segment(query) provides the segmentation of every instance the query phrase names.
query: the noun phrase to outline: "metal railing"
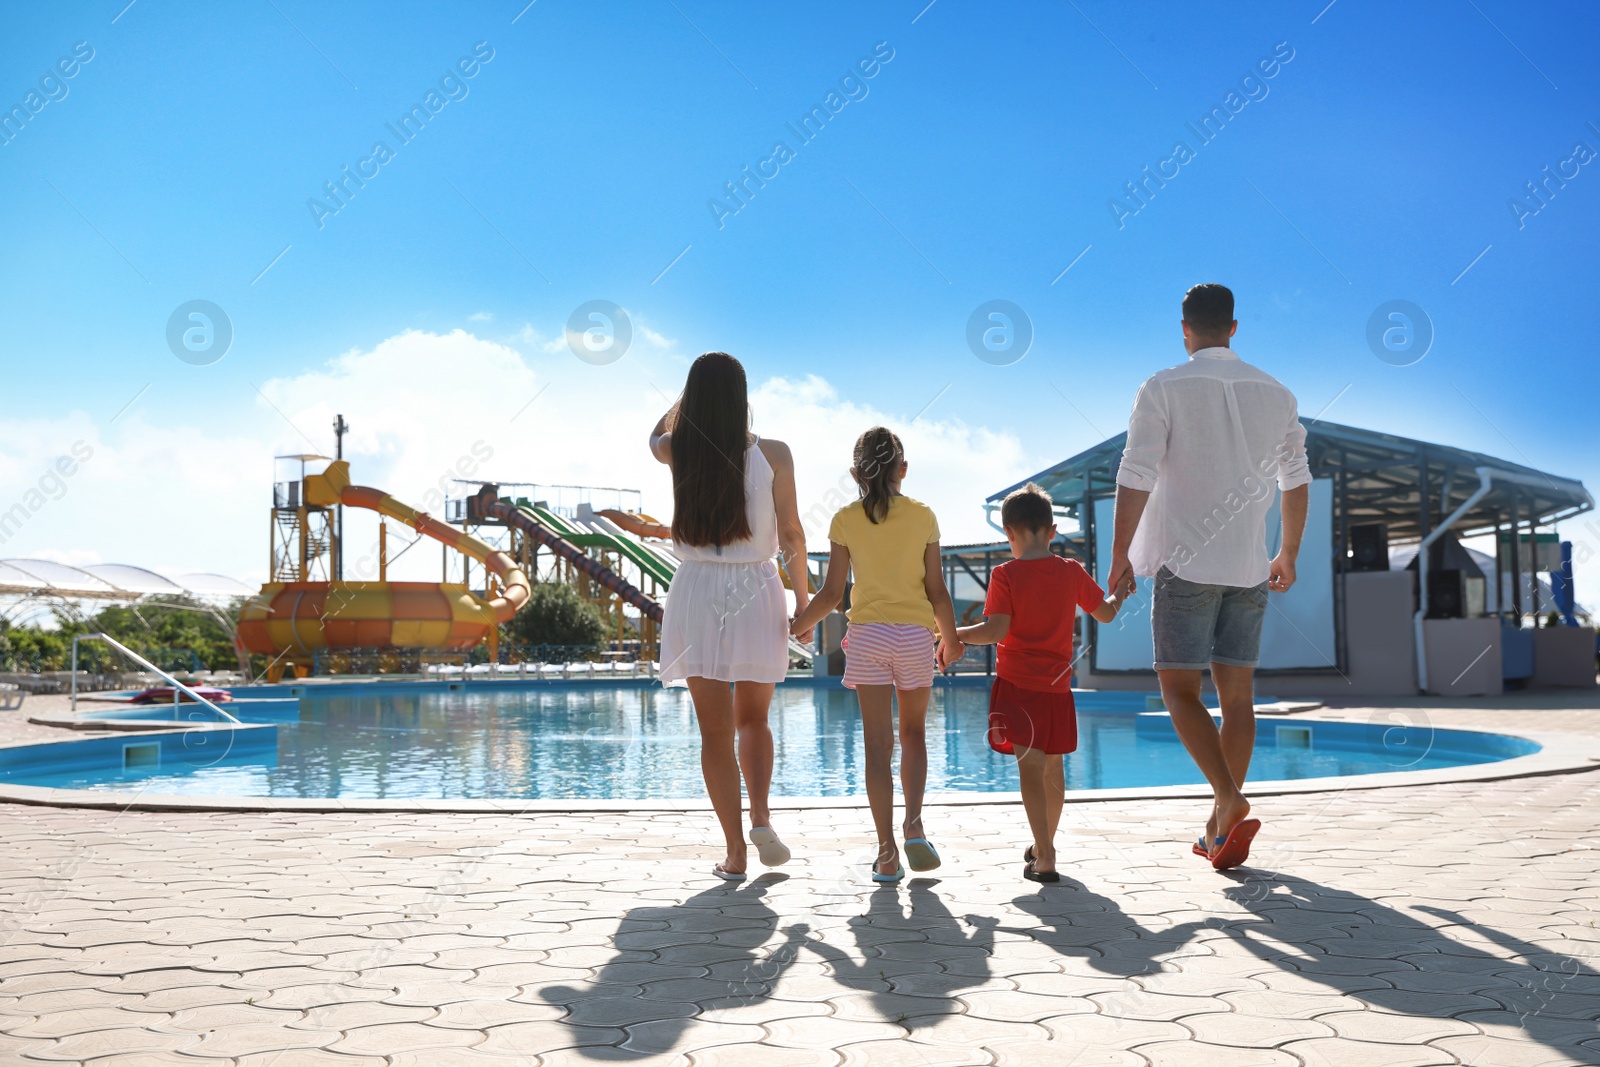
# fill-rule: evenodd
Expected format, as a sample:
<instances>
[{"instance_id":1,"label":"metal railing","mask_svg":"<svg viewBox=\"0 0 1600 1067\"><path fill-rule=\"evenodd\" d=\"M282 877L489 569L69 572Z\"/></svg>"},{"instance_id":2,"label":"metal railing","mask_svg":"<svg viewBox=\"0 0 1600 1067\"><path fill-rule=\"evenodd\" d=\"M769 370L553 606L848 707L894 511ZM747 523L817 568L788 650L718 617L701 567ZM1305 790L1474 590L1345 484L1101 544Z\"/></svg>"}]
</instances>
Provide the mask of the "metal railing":
<instances>
[{"instance_id":1,"label":"metal railing","mask_svg":"<svg viewBox=\"0 0 1600 1067\"><path fill-rule=\"evenodd\" d=\"M153 673L166 680L174 689L174 709L180 704L180 693L188 695L191 699L206 706L227 721L242 725L241 720L204 697L172 675L162 670L106 633L76 634L72 641L71 664L71 709L75 714L77 706L79 642L85 640L96 640L103 641L144 669Z\"/></svg>"}]
</instances>

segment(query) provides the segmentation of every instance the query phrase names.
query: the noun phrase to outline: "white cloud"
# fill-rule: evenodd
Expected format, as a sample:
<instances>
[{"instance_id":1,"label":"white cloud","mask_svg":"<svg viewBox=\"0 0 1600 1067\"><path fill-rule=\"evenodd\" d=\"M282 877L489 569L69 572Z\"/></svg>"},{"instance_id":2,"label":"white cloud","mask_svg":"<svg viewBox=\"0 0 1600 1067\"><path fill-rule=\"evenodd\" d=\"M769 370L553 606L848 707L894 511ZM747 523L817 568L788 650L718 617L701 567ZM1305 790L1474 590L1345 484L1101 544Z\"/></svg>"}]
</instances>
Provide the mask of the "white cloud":
<instances>
[{"instance_id":1,"label":"white cloud","mask_svg":"<svg viewBox=\"0 0 1600 1067\"><path fill-rule=\"evenodd\" d=\"M493 321L494 317L494 313L487 311L479 311L468 316L468 321L476 323Z\"/></svg>"},{"instance_id":2,"label":"white cloud","mask_svg":"<svg viewBox=\"0 0 1600 1067\"><path fill-rule=\"evenodd\" d=\"M264 580L268 557L268 493L274 454L332 451L332 419L342 413L352 427L344 446L356 482L381 488L411 505L437 511L440 488L456 477L640 489L645 508L664 520L671 512L670 475L647 453L647 432L680 389L689 362L648 337L614 365L594 366L577 359L562 344L554 354L527 353L458 329L446 335L411 331L338 356L319 368L261 383L261 393L209 398L210 409L226 413L210 428L173 422L152 393L109 426L77 411L57 418L0 419L0 514L34 490L39 504L0 546L0 556L46 556L66 562L123 561L171 574L209 570L249 581ZM904 437L911 467L905 490L936 508L948 541L990 538L979 504L988 493L1037 466L1012 435L934 418L938 407L918 419L841 399L834 385L816 376L800 379L773 378L756 384L752 397L756 432L787 441L795 452L801 508L831 510L854 494L846 474L855 437L874 422L889 425ZM420 544L397 563L391 577L438 580L441 553ZM374 517L347 508L347 561L351 567L376 539ZM59 488L52 479L41 493L40 482L76 441L92 453ZM817 548L824 545L826 521L810 530ZM410 532L391 529L396 552Z\"/></svg>"},{"instance_id":3,"label":"white cloud","mask_svg":"<svg viewBox=\"0 0 1600 1067\"><path fill-rule=\"evenodd\" d=\"M636 333L648 343L659 349L666 350L672 348L675 342L656 331L642 325L636 325Z\"/></svg>"},{"instance_id":4,"label":"white cloud","mask_svg":"<svg viewBox=\"0 0 1600 1067\"><path fill-rule=\"evenodd\" d=\"M515 333L506 338L506 344L521 344L529 346L538 346L545 343L546 338L529 323L525 324Z\"/></svg>"},{"instance_id":5,"label":"white cloud","mask_svg":"<svg viewBox=\"0 0 1600 1067\"><path fill-rule=\"evenodd\" d=\"M886 425L902 438L909 470L902 491L934 508L946 544L999 539L999 535L985 523L981 506L984 498L1007 483L1008 472L1032 472L1043 465L1028 457L1016 437L954 420L940 421L927 414L891 413L841 400L835 386L814 374L802 380L772 378L757 386L751 396L757 430L788 442L795 455L797 490L810 541L824 548L830 512L857 498L849 472L855 442L860 433L874 425Z\"/></svg>"}]
</instances>

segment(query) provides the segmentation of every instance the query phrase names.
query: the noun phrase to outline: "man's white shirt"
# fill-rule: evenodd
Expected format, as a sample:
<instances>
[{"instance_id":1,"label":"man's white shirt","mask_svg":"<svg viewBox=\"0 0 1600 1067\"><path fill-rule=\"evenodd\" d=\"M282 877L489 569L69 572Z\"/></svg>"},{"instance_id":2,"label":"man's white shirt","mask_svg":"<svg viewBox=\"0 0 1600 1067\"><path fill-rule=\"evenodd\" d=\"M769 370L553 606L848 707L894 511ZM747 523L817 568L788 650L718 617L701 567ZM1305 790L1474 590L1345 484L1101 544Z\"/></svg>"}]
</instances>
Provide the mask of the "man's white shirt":
<instances>
[{"instance_id":1,"label":"man's white shirt","mask_svg":"<svg viewBox=\"0 0 1600 1067\"><path fill-rule=\"evenodd\" d=\"M1285 386L1222 346L1197 350L1186 363L1157 373L1146 381L1136 397L1116 481L1119 485L1152 493L1129 551L1135 574L1152 577L1164 566L1183 579L1198 583L1246 587L1266 582L1270 569L1265 537L1265 519L1274 498L1273 486L1286 491L1311 481L1305 450L1306 431L1298 419L1296 398Z\"/></svg>"}]
</instances>

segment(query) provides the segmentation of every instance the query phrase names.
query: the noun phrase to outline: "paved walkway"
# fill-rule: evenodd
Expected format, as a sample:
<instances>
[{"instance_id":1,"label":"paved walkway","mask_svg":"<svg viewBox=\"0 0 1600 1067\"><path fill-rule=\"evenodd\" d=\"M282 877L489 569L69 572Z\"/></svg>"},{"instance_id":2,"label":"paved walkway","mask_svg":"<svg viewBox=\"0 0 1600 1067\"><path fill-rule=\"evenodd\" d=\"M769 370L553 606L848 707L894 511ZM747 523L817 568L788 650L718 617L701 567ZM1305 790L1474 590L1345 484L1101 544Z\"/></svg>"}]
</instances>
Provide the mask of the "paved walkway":
<instances>
[{"instance_id":1,"label":"paved walkway","mask_svg":"<svg viewBox=\"0 0 1600 1067\"><path fill-rule=\"evenodd\" d=\"M869 885L864 811L780 812L796 862L736 887L712 879L709 815L385 816L95 812L0 806L0 1063L331 1065L574 1064L596 1061L760 1067L790 1064L989 1064L1376 1067L1600 1063L1600 772L1504 782L1267 798L1258 807L1267 824L1250 869L1220 876L1186 850L1198 820L1193 801L1069 804L1061 886L1042 888L1019 878L1024 821L1015 806L933 808L927 827L946 857L940 876L881 889ZM1600 730L1600 712L1549 710L1536 728Z\"/></svg>"}]
</instances>

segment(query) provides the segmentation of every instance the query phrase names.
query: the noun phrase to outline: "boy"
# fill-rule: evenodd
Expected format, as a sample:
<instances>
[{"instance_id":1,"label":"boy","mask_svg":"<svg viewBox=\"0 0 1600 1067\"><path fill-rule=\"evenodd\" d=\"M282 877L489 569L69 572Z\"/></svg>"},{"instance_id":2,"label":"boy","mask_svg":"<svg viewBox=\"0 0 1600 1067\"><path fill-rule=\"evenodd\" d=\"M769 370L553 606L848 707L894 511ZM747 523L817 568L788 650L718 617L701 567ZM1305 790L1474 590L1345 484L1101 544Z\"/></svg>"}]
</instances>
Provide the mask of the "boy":
<instances>
[{"instance_id":1,"label":"boy","mask_svg":"<svg viewBox=\"0 0 1600 1067\"><path fill-rule=\"evenodd\" d=\"M991 692L989 740L994 750L1017 756L1022 798L1035 843L1025 854L1024 878L1041 883L1058 883L1054 838L1064 805L1064 754L1077 749L1077 730L1071 687L1075 609L1080 607L1100 623L1111 623L1121 606L1118 596L1107 596L1079 562L1051 554L1050 545L1057 533L1051 498L1036 484L1031 483L1005 497L1000 516L1014 558L992 572L985 605L985 622L957 629L958 639L967 644L997 644L997 669Z\"/></svg>"}]
</instances>

